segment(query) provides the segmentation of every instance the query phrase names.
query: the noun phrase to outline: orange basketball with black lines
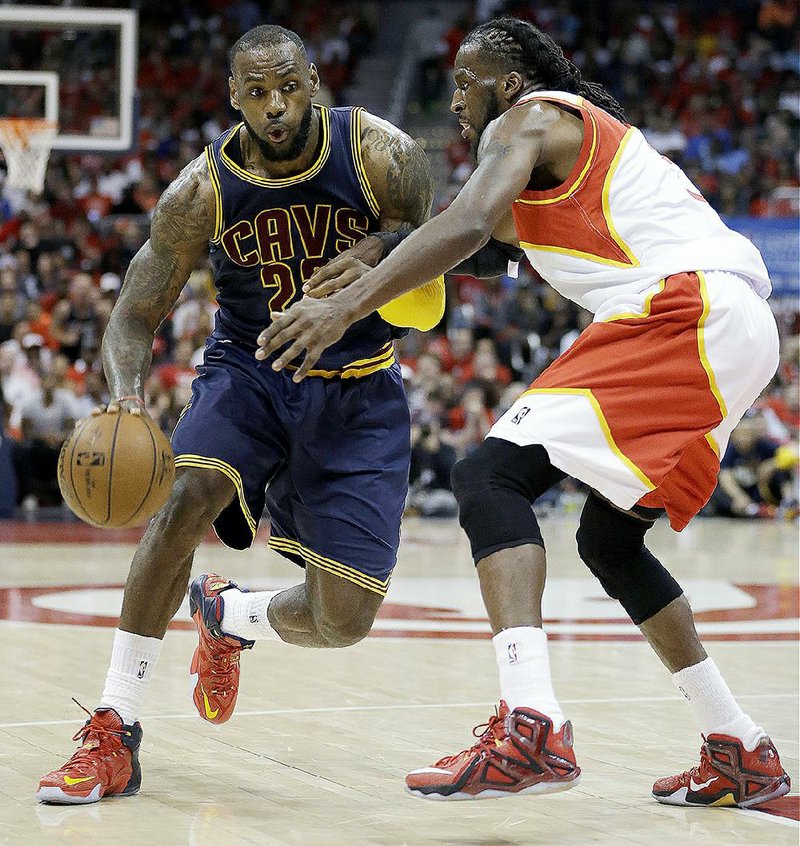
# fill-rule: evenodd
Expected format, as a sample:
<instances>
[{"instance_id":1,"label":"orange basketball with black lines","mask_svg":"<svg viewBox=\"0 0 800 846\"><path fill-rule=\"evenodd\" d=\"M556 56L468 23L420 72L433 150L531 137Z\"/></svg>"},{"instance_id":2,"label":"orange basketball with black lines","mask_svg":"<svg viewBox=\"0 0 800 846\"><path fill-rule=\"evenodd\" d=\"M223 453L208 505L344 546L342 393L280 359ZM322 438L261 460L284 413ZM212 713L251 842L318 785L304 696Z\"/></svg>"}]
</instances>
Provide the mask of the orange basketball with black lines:
<instances>
[{"instance_id":1,"label":"orange basketball with black lines","mask_svg":"<svg viewBox=\"0 0 800 846\"><path fill-rule=\"evenodd\" d=\"M75 514L90 525L103 528L126 528L145 525L165 502L171 490L175 476L174 456L168 440L150 417L125 413L103 413L81 421L61 449L58 466L58 482L64 500Z\"/></svg>"}]
</instances>

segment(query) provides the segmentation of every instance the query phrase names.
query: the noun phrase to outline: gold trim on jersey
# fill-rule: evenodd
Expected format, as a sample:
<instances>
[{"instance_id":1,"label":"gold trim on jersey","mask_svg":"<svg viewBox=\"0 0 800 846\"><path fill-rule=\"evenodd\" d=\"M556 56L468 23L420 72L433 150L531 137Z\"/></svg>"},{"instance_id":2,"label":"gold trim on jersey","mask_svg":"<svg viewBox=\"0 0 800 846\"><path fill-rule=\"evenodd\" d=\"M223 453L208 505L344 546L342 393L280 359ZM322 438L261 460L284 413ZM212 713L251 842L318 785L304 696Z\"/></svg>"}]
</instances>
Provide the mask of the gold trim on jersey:
<instances>
[{"instance_id":1,"label":"gold trim on jersey","mask_svg":"<svg viewBox=\"0 0 800 846\"><path fill-rule=\"evenodd\" d=\"M621 268L627 268L640 265L637 259L633 264L630 262L624 262L613 259L609 259L595 254L569 248L556 246L535 244L528 242L520 241L520 246L524 249L529 249L547 252L553 252L568 255L574 257Z\"/></svg>"},{"instance_id":2,"label":"gold trim on jersey","mask_svg":"<svg viewBox=\"0 0 800 846\"><path fill-rule=\"evenodd\" d=\"M585 163L581 171L571 185L562 193L555 197L542 199L533 199L531 200L519 198L514 202L527 205L544 205L557 203L572 196L584 181L590 168L594 161L598 138L598 129L595 117L592 113L587 110L588 115L591 121L592 131L592 139L590 149Z\"/></svg>"},{"instance_id":3,"label":"gold trim on jersey","mask_svg":"<svg viewBox=\"0 0 800 846\"><path fill-rule=\"evenodd\" d=\"M223 460L194 454L182 454L175 457L175 467L191 467L203 469L214 469L226 476L234 484L240 508L254 538L257 530L257 524L252 515L246 502L243 483L241 475L236 469Z\"/></svg>"},{"instance_id":4,"label":"gold trim on jersey","mask_svg":"<svg viewBox=\"0 0 800 846\"><path fill-rule=\"evenodd\" d=\"M325 378L361 378L372 374L380 370L387 369L395 363L394 345L389 341L375 356L351 362L336 370L311 369L307 375ZM288 370L297 371L298 367L294 365L287 365Z\"/></svg>"},{"instance_id":5,"label":"gold trim on jersey","mask_svg":"<svg viewBox=\"0 0 800 846\"><path fill-rule=\"evenodd\" d=\"M386 595L391 577L390 575L384 580L380 580L353 567L322 556L292 539L270 535L268 545L279 552L288 552L301 557L308 563L357 585L366 590L382 596Z\"/></svg>"},{"instance_id":6,"label":"gold trim on jersey","mask_svg":"<svg viewBox=\"0 0 800 846\"><path fill-rule=\"evenodd\" d=\"M213 236L210 240L216 244L221 237L223 228L223 213L222 194L219 174L216 161L215 161L211 145L208 145L205 150L206 158L208 166L210 179L215 197L215 220Z\"/></svg>"},{"instance_id":7,"label":"gold trim on jersey","mask_svg":"<svg viewBox=\"0 0 800 846\"><path fill-rule=\"evenodd\" d=\"M270 188L281 188L296 184L311 179L321 171L328 159L331 148L330 113L326 107L314 104L313 107L320 112L320 127L322 135L321 151L315 162L305 171L290 177L280 178L269 178L258 176L249 172L243 168L227 155L225 149L232 139L238 138L239 132L245 124L241 123L234 127L227 139L220 145L220 159L230 171L240 178L258 186Z\"/></svg>"},{"instance_id":8,"label":"gold trim on jersey","mask_svg":"<svg viewBox=\"0 0 800 846\"><path fill-rule=\"evenodd\" d=\"M615 172L619 165L621 157L635 130L634 127L630 127L623 136L609 166L604 182L602 192L602 205L603 213L609 232L616 243L629 259L631 266L639 266L640 262L627 244L621 237L614 226L611 215L609 198L611 183Z\"/></svg>"},{"instance_id":9,"label":"gold trim on jersey","mask_svg":"<svg viewBox=\"0 0 800 846\"><path fill-rule=\"evenodd\" d=\"M380 218L380 206L372 190L369 178L364 165L361 147L362 115L363 110L360 106L352 110L350 132L353 161L358 179L365 201L376 218Z\"/></svg>"},{"instance_id":10,"label":"gold trim on jersey","mask_svg":"<svg viewBox=\"0 0 800 846\"><path fill-rule=\"evenodd\" d=\"M723 419L728 416L728 411L723 397L719 389L713 369L707 356L704 336L706 319L710 310L710 302L708 294L705 274L701 271L696 271L699 281L699 290L703 305L703 310L697 324L697 337L699 357L709 380L709 387L717 402Z\"/></svg>"},{"instance_id":11,"label":"gold trim on jersey","mask_svg":"<svg viewBox=\"0 0 800 846\"><path fill-rule=\"evenodd\" d=\"M520 240L521 248L557 253L621 268L639 267L640 262L629 246L622 238L614 225L611 214L609 197L612 179L619 165L622 155L634 132L634 127L630 127L621 138L604 179L601 194L601 206L604 219L610 236L629 261L622 261L605 257L592 253L561 246L537 244ZM570 197L584 180L593 161L595 149L599 134L594 116L588 109L586 113L591 119L594 133L591 152L584 167L574 183L567 191L555 198L536 200L516 199L515 203L534 205L553 203Z\"/></svg>"},{"instance_id":12,"label":"gold trim on jersey","mask_svg":"<svg viewBox=\"0 0 800 846\"><path fill-rule=\"evenodd\" d=\"M600 322L612 322L624 319L637 319L649 317L653 298L664 290L666 279L661 279L658 284L658 289L648 294L644 302L644 308L642 312L638 313L628 312L620 313L604 319Z\"/></svg>"},{"instance_id":13,"label":"gold trim on jersey","mask_svg":"<svg viewBox=\"0 0 800 846\"><path fill-rule=\"evenodd\" d=\"M583 396L590 402L607 443L611 450L649 490L654 490L657 486L651 482L647 476L631 459L627 457L617 445L599 402L590 388L533 388L523 392L522 396L537 394L550 394Z\"/></svg>"},{"instance_id":14,"label":"gold trim on jersey","mask_svg":"<svg viewBox=\"0 0 800 846\"><path fill-rule=\"evenodd\" d=\"M705 435L705 438L716 455L719 460L721 457L720 452L720 448L718 443L714 436L710 432Z\"/></svg>"}]
</instances>

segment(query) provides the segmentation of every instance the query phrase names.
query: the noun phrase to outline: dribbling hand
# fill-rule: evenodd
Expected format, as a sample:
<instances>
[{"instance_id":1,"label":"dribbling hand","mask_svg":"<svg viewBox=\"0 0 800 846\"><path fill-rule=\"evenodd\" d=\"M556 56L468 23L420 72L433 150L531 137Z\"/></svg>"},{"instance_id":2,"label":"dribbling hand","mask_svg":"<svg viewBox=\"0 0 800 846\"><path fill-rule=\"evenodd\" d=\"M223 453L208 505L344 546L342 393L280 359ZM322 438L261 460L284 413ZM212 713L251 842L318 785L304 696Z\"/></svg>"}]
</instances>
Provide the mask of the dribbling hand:
<instances>
[{"instance_id":1,"label":"dribbling hand","mask_svg":"<svg viewBox=\"0 0 800 846\"><path fill-rule=\"evenodd\" d=\"M91 416L97 416L104 413L115 414L122 412L131 414L135 416L149 416L143 400L137 396L131 395L112 399L107 406L96 406L91 412Z\"/></svg>"}]
</instances>

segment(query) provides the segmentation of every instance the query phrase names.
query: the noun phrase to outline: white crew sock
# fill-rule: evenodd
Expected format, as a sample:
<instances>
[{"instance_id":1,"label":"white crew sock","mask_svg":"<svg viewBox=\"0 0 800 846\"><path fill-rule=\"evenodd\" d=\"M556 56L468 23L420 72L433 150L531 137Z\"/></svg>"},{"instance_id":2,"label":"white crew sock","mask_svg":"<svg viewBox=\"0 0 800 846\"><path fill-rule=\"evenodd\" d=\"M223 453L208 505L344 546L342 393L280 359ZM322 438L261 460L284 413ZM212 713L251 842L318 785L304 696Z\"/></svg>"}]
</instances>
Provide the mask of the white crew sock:
<instances>
[{"instance_id":1,"label":"white crew sock","mask_svg":"<svg viewBox=\"0 0 800 846\"><path fill-rule=\"evenodd\" d=\"M499 674L501 695L511 711L518 707L531 708L549 717L553 723L554 731L558 731L564 721L564 716L552 688L547 647L547 635L542 629L531 626L507 628L493 637Z\"/></svg>"},{"instance_id":2,"label":"white crew sock","mask_svg":"<svg viewBox=\"0 0 800 846\"><path fill-rule=\"evenodd\" d=\"M110 707L117 711L125 724L132 724L139 718L142 704L151 679L152 673L162 647L162 639L143 636L117 629L114 636L111 659L99 707Z\"/></svg>"},{"instance_id":3,"label":"white crew sock","mask_svg":"<svg viewBox=\"0 0 800 846\"><path fill-rule=\"evenodd\" d=\"M699 663L672 674L672 680L686 699L690 709L703 735L707 737L711 733L723 734L740 739L747 750L752 751L766 734L763 728L757 726L749 716L743 712L733 696L714 661L709 657Z\"/></svg>"},{"instance_id":4,"label":"white crew sock","mask_svg":"<svg viewBox=\"0 0 800 846\"><path fill-rule=\"evenodd\" d=\"M222 592L223 612L221 627L224 633L248 640L272 639L277 640L282 639L269 621L267 611L269 605L273 598L284 590L272 591L243 592L234 587Z\"/></svg>"}]
</instances>

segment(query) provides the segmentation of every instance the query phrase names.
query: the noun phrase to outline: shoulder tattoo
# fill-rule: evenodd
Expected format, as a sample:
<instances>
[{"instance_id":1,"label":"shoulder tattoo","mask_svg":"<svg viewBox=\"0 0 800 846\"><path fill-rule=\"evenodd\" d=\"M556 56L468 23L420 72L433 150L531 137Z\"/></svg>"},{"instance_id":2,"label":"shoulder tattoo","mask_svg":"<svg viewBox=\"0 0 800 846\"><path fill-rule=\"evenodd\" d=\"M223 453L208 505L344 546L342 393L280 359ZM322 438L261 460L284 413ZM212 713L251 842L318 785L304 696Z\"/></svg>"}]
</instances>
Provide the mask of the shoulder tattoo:
<instances>
[{"instance_id":1,"label":"shoulder tattoo","mask_svg":"<svg viewBox=\"0 0 800 846\"><path fill-rule=\"evenodd\" d=\"M380 161L385 178L385 195L393 211L393 216L413 226L421 225L428 218L433 199L433 183L427 158L424 152L414 140L398 130L391 132L380 127L367 126L362 129L361 142L363 156L368 160Z\"/></svg>"},{"instance_id":2,"label":"shoulder tattoo","mask_svg":"<svg viewBox=\"0 0 800 846\"><path fill-rule=\"evenodd\" d=\"M186 166L164 192L157 205L153 216L151 237L163 243L176 245L211 239L215 223L215 208L213 195L210 190L210 179L204 154Z\"/></svg>"}]
</instances>

